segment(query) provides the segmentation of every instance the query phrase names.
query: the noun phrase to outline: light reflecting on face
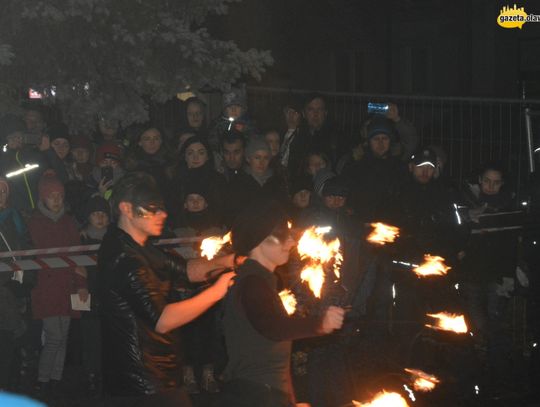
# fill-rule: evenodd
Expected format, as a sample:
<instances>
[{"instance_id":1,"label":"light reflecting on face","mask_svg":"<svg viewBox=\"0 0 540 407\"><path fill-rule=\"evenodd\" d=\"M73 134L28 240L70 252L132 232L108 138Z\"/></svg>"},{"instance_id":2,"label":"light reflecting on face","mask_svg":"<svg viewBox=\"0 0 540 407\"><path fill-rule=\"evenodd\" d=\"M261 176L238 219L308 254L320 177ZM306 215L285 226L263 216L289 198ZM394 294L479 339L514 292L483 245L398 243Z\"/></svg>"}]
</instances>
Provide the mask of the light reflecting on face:
<instances>
[{"instance_id":1,"label":"light reflecting on face","mask_svg":"<svg viewBox=\"0 0 540 407\"><path fill-rule=\"evenodd\" d=\"M242 106L238 105L230 105L225 108L225 116L228 118L237 119L243 115L244 111L244 110Z\"/></svg>"},{"instance_id":2,"label":"light reflecting on face","mask_svg":"<svg viewBox=\"0 0 540 407\"><path fill-rule=\"evenodd\" d=\"M157 236L161 235L167 217L167 213L162 205L149 205L147 206L134 208L134 216L133 223L134 227L138 229L148 236Z\"/></svg>"},{"instance_id":3,"label":"light reflecting on face","mask_svg":"<svg viewBox=\"0 0 540 407\"><path fill-rule=\"evenodd\" d=\"M300 125L301 115L300 113L295 110L291 108L286 108L284 112L285 120L287 124L288 129L296 129Z\"/></svg>"},{"instance_id":4,"label":"light reflecting on face","mask_svg":"<svg viewBox=\"0 0 540 407\"><path fill-rule=\"evenodd\" d=\"M205 146L202 143L196 142L189 145L186 149L185 153L185 157L186 163L188 168L198 168L202 166L207 162L209 158L208 156L208 152Z\"/></svg>"},{"instance_id":5,"label":"light reflecting on face","mask_svg":"<svg viewBox=\"0 0 540 407\"><path fill-rule=\"evenodd\" d=\"M88 162L89 161L90 153L87 148L78 147L73 149L72 148L71 152L74 161L79 164L84 164Z\"/></svg>"},{"instance_id":6,"label":"light reflecting on face","mask_svg":"<svg viewBox=\"0 0 540 407\"><path fill-rule=\"evenodd\" d=\"M44 203L47 208L48 209L52 212L55 213L59 213L62 209L64 205L64 194L61 192L57 191L53 191L46 197Z\"/></svg>"},{"instance_id":7,"label":"light reflecting on face","mask_svg":"<svg viewBox=\"0 0 540 407\"><path fill-rule=\"evenodd\" d=\"M162 142L162 138L160 132L156 129L152 128L145 131L141 136L139 142L139 146L148 154L152 155L158 152L161 146Z\"/></svg>"},{"instance_id":8,"label":"light reflecting on face","mask_svg":"<svg viewBox=\"0 0 540 407\"><path fill-rule=\"evenodd\" d=\"M271 157L270 158L270 153L266 150L258 150L253 153L253 155L247 159L250 168L254 173L259 174L265 174L268 169Z\"/></svg>"},{"instance_id":9,"label":"light reflecting on face","mask_svg":"<svg viewBox=\"0 0 540 407\"><path fill-rule=\"evenodd\" d=\"M501 188L504 183L501 172L494 170L486 170L480 178L480 184L481 190L484 194L489 195L495 195L499 193Z\"/></svg>"},{"instance_id":10,"label":"light reflecting on face","mask_svg":"<svg viewBox=\"0 0 540 407\"><path fill-rule=\"evenodd\" d=\"M290 250L296 245L296 243L290 234L284 238L278 238L274 236L270 236L265 239L261 244L261 253L270 263L275 265L276 267L285 264L289 259L290 254Z\"/></svg>"},{"instance_id":11,"label":"light reflecting on face","mask_svg":"<svg viewBox=\"0 0 540 407\"><path fill-rule=\"evenodd\" d=\"M341 208L345 205L346 201L346 197L342 196L334 195L330 195L328 196L324 196L323 199L324 204L327 208L332 209L337 209Z\"/></svg>"}]
</instances>

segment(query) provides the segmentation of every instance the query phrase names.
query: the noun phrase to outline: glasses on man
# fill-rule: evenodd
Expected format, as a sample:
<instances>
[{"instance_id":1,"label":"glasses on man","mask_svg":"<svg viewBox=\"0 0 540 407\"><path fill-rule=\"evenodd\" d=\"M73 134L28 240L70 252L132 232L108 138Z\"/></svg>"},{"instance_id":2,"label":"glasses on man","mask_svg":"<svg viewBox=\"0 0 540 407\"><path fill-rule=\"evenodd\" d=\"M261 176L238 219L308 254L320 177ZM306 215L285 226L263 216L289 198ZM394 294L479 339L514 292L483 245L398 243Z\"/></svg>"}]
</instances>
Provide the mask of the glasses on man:
<instances>
[{"instance_id":1,"label":"glasses on man","mask_svg":"<svg viewBox=\"0 0 540 407\"><path fill-rule=\"evenodd\" d=\"M160 212L166 214L166 210L163 204L149 204L148 205L135 207L135 215L140 218L150 218L155 216Z\"/></svg>"}]
</instances>

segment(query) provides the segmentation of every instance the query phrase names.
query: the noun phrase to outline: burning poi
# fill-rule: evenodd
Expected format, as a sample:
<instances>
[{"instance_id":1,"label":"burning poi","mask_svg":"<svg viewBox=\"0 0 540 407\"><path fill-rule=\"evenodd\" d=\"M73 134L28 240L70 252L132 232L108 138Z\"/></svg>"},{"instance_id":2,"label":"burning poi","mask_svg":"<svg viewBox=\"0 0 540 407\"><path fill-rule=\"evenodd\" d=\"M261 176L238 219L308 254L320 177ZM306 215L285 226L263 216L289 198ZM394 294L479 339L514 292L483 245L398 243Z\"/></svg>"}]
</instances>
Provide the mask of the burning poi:
<instances>
[{"instance_id":1,"label":"burning poi","mask_svg":"<svg viewBox=\"0 0 540 407\"><path fill-rule=\"evenodd\" d=\"M429 392L433 390L440 381L437 377L424 372L418 369L411 369L405 368L407 369L403 369L412 376L413 382L413 386L414 390L421 392Z\"/></svg>"},{"instance_id":2,"label":"burning poi","mask_svg":"<svg viewBox=\"0 0 540 407\"><path fill-rule=\"evenodd\" d=\"M394 226L389 225L379 222L375 223L371 223L371 225L374 229L366 239L371 243L380 245L384 245L387 243L393 243L399 235L399 228Z\"/></svg>"},{"instance_id":3,"label":"burning poi","mask_svg":"<svg viewBox=\"0 0 540 407\"><path fill-rule=\"evenodd\" d=\"M425 326L432 329L439 330L454 332L459 334L463 334L468 332L468 327L465 321L464 315L448 313L446 312L442 312L435 314L427 314L427 316L437 319L436 325L425 324Z\"/></svg>"},{"instance_id":4,"label":"burning poi","mask_svg":"<svg viewBox=\"0 0 540 407\"><path fill-rule=\"evenodd\" d=\"M295 296L294 295L290 290L286 289L279 292L279 294L280 298L288 315L293 315L296 310L297 301Z\"/></svg>"},{"instance_id":5,"label":"burning poi","mask_svg":"<svg viewBox=\"0 0 540 407\"><path fill-rule=\"evenodd\" d=\"M340 242L337 238L329 242L324 241L324 235L330 231L331 227L311 227L305 231L298 242L297 249L302 259L309 259L309 263L301 272L301 277L302 281L306 281L314 294L317 298L321 298L321 291L324 284L325 278L324 266L333 260L333 268L336 278L340 278L339 270L342 260L342 256L340 252Z\"/></svg>"},{"instance_id":6,"label":"burning poi","mask_svg":"<svg viewBox=\"0 0 540 407\"><path fill-rule=\"evenodd\" d=\"M231 234L230 232L222 237L217 236L213 236L203 239L200 246L201 252L201 256L205 257L209 260L213 259L215 256L224 245L231 242Z\"/></svg>"},{"instance_id":7,"label":"burning poi","mask_svg":"<svg viewBox=\"0 0 540 407\"><path fill-rule=\"evenodd\" d=\"M391 392L387 392L383 390L375 396L372 400L367 403L361 403L353 400L353 406L360 407L409 407L407 402L399 393Z\"/></svg>"},{"instance_id":8,"label":"burning poi","mask_svg":"<svg viewBox=\"0 0 540 407\"><path fill-rule=\"evenodd\" d=\"M444 263L445 259L439 256L433 256L427 253L424 257L424 262L420 265L413 268L414 273L419 277L432 276L439 276L446 275L451 268Z\"/></svg>"}]
</instances>

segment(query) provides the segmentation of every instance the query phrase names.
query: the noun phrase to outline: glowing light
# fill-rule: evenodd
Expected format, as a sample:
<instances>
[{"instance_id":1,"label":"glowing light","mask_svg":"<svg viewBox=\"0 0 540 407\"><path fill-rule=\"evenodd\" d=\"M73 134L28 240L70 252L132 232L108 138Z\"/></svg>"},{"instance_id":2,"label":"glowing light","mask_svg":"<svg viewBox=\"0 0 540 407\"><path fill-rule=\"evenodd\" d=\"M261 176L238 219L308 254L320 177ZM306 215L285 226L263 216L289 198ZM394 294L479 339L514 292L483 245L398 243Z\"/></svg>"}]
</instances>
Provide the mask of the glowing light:
<instances>
[{"instance_id":1,"label":"glowing light","mask_svg":"<svg viewBox=\"0 0 540 407\"><path fill-rule=\"evenodd\" d=\"M20 169L6 174L6 178L10 178L27 172L39 167L39 165L37 164L25 164L25 166L24 167Z\"/></svg>"},{"instance_id":2,"label":"glowing light","mask_svg":"<svg viewBox=\"0 0 540 407\"><path fill-rule=\"evenodd\" d=\"M399 393L391 392L387 392L383 390L383 391L377 394L370 402L366 403L361 403L354 400L352 402L354 406L361 407L409 407L407 402Z\"/></svg>"},{"instance_id":3,"label":"glowing light","mask_svg":"<svg viewBox=\"0 0 540 407\"><path fill-rule=\"evenodd\" d=\"M463 315L442 312L435 314L427 314L427 316L431 317L436 319L436 325L431 325L427 324L424 326L431 328L431 329L449 331L461 334L468 332L468 328Z\"/></svg>"},{"instance_id":4,"label":"glowing light","mask_svg":"<svg viewBox=\"0 0 540 407\"><path fill-rule=\"evenodd\" d=\"M405 371L411 375L414 380L413 385L414 390L422 392L429 392L433 390L440 381L438 378L430 374L426 373L421 370L415 369L410 369L406 368Z\"/></svg>"},{"instance_id":5,"label":"glowing light","mask_svg":"<svg viewBox=\"0 0 540 407\"><path fill-rule=\"evenodd\" d=\"M419 277L432 276L437 276L446 275L450 268L443 263L445 259L439 256L433 256L427 253L424 257L424 263L417 267L413 268L413 270Z\"/></svg>"},{"instance_id":6,"label":"glowing light","mask_svg":"<svg viewBox=\"0 0 540 407\"><path fill-rule=\"evenodd\" d=\"M374 229L371 233L367 238L368 241L375 244L383 245L394 242L399 235L399 228L393 226L387 225L383 223L378 222L370 224Z\"/></svg>"},{"instance_id":7,"label":"glowing light","mask_svg":"<svg viewBox=\"0 0 540 407\"><path fill-rule=\"evenodd\" d=\"M293 315L296 310L297 301L294 295L290 290L286 289L282 290L279 294L281 300L288 315Z\"/></svg>"},{"instance_id":8,"label":"glowing light","mask_svg":"<svg viewBox=\"0 0 540 407\"><path fill-rule=\"evenodd\" d=\"M201 256L205 257L209 260L215 257L215 256L223 246L231 241L231 234L229 231L225 236L221 237L217 236L212 236L203 240L200 247L201 251Z\"/></svg>"}]
</instances>

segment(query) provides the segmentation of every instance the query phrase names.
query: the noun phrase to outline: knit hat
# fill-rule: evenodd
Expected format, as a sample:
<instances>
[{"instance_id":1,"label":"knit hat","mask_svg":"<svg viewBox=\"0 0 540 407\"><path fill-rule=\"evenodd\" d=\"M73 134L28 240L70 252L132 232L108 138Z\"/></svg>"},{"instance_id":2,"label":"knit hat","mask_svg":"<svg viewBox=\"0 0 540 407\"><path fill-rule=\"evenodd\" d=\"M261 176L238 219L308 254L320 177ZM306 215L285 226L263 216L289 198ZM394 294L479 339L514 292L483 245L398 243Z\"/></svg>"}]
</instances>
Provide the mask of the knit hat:
<instances>
[{"instance_id":1,"label":"knit hat","mask_svg":"<svg viewBox=\"0 0 540 407\"><path fill-rule=\"evenodd\" d=\"M303 190L313 191L313 184L312 177L308 175L302 175L297 177L292 180L291 185L289 191L291 195L292 196L299 192Z\"/></svg>"},{"instance_id":2,"label":"knit hat","mask_svg":"<svg viewBox=\"0 0 540 407\"><path fill-rule=\"evenodd\" d=\"M81 135L76 135L72 137L70 145L72 150L78 148L87 149L85 150L91 151L92 147L91 141L88 137Z\"/></svg>"},{"instance_id":3,"label":"knit hat","mask_svg":"<svg viewBox=\"0 0 540 407\"><path fill-rule=\"evenodd\" d=\"M108 141L110 142L105 142L99 146L96 150L95 161L98 166L103 160L108 158L113 159L117 161L121 161L123 153L122 149L117 143Z\"/></svg>"},{"instance_id":4,"label":"knit hat","mask_svg":"<svg viewBox=\"0 0 540 407\"><path fill-rule=\"evenodd\" d=\"M15 115L11 114L6 114L1 118L0 123L0 142L4 145L7 141L7 137L17 132L22 132L22 133L26 132L26 126L23 120L19 117Z\"/></svg>"},{"instance_id":5,"label":"knit hat","mask_svg":"<svg viewBox=\"0 0 540 407\"><path fill-rule=\"evenodd\" d=\"M85 214L87 219L92 213L97 212L103 212L110 216L110 208L109 204L107 200L100 196L94 196L88 200L87 204L85 208Z\"/></svg>"},{"instance_id":6,"label":"knit hat","mask_svg":"<svg viewBox=\"0 0 540 407\"><path fill-rule=\"evenodd\" d=\"M344 179L340 176L336 176L327 180L324 184L321 194L323 197L330 196L336 196L347 197L349 193L349 189Z\"/></svg>"},{"instance_id":7,"label":"knit hat","mask_svg":"<svg viewBox=\"0 0 540 407\"><path fill-rule=\"evenodd\" d=\"M59 139L65 139L69 141L70 141L69 131L67 126L63 123L58 122L50 125L47 129L47 134L49 137L49 141L52 143L54 140Z\"/></svg>"},{"instance_id":8,"label":"knit hat","mask_svg":"<svg viewBox=\"0 0 540 407\"><path fill-rule=\"evenodd\" d=\"M206 186L204 183L196 179L197 177L196 176L194 180L188 181L186 185L185 184L184 195L184 199L186 199L188 195L192 194L196 194L202 196L207 202L208 204L208 190Z\"/></svg>"},{"instance_id":9,"label":"knit hat","mask_svg":"<svg viewBox=\"0 0 540 407\"><path fill-rule=\"evenodd\" d=\"M248 141L245 152L246 153L246 157L248 158L252 157L255 153L255 152L260 150L267 151L271 155L271 151L269 146L265 139L261 136L254 136Z\"/></svg>"},{"instance_id":10,"label":"knit hat","mask_svg":"<svg viewBox=\"0 0 540 407\"><path fill-rule=\"evenodd\" d=\"M435 152L430 148L421 148L416 151L411 157L411 162L416 166L420 166L429 165L436 168L437 162L437 156Z\"/></svg>"},{"instance_id":11,"label":"knit hat","mask_svg":"<svg viewBox=\"0 0 540 407\"><path fill-rule=\"evenodd\" d=\"M287 229L287 217L285 212L281 205L275 201L267 201L261 204L256 204L251 206L246 210L241 213L235 221L231 229L232 235L231 237L232 241L233 249L237 255L247 256L255 248L277 229Z\"/></svg>"},{"instance_id":12,"label":"knit hat","mask_svg":"<svg viewBox=\"0 0 540 407\"><path fill-rule=\"evenodd\" d=\"M40 180L38 185L38 189L39 197L42 202L46 200L50 195L51 193L56 192L60 192L63 196L65 193L64 186L61 182L56 175L51 175L47 174L42 176Z\"/></svg>"},{"instance_id":13,"label":"knit hat","mask_svg":"<svg viewBox=\"0 0 540 407\"><path fill-rule=\"evenodd\" d=\"M386 134L392 141L394 134L394 127L393 122L389 119L383 116L374 116L370 122L367 128L367 138L368 140L375 136L379 134Z\"/></svg>"},{"instance_id":14,"label":"knit hat","mask_svg":"<svg viewBox=\"0 0 540 407\"><path fill-rule=\"evenodd\" d=\"M233 105L237 105L247 109L247 99L245 89L241 88L232 88L230 91L223 94L222 105L223 109L229 106Z\"/></svg>"},{"instance_id":15,"label":"knit hat","mask_svg":"<svg viewBox=\"0 0 540 407\"><path fill-rule=\"evenodd\" d=\"M6 178L2 177L0 177L0 185L4 185L6 188L7 194L9 197L10 187L9 189L9 184Z\"/></svg>"}]
</instances>

